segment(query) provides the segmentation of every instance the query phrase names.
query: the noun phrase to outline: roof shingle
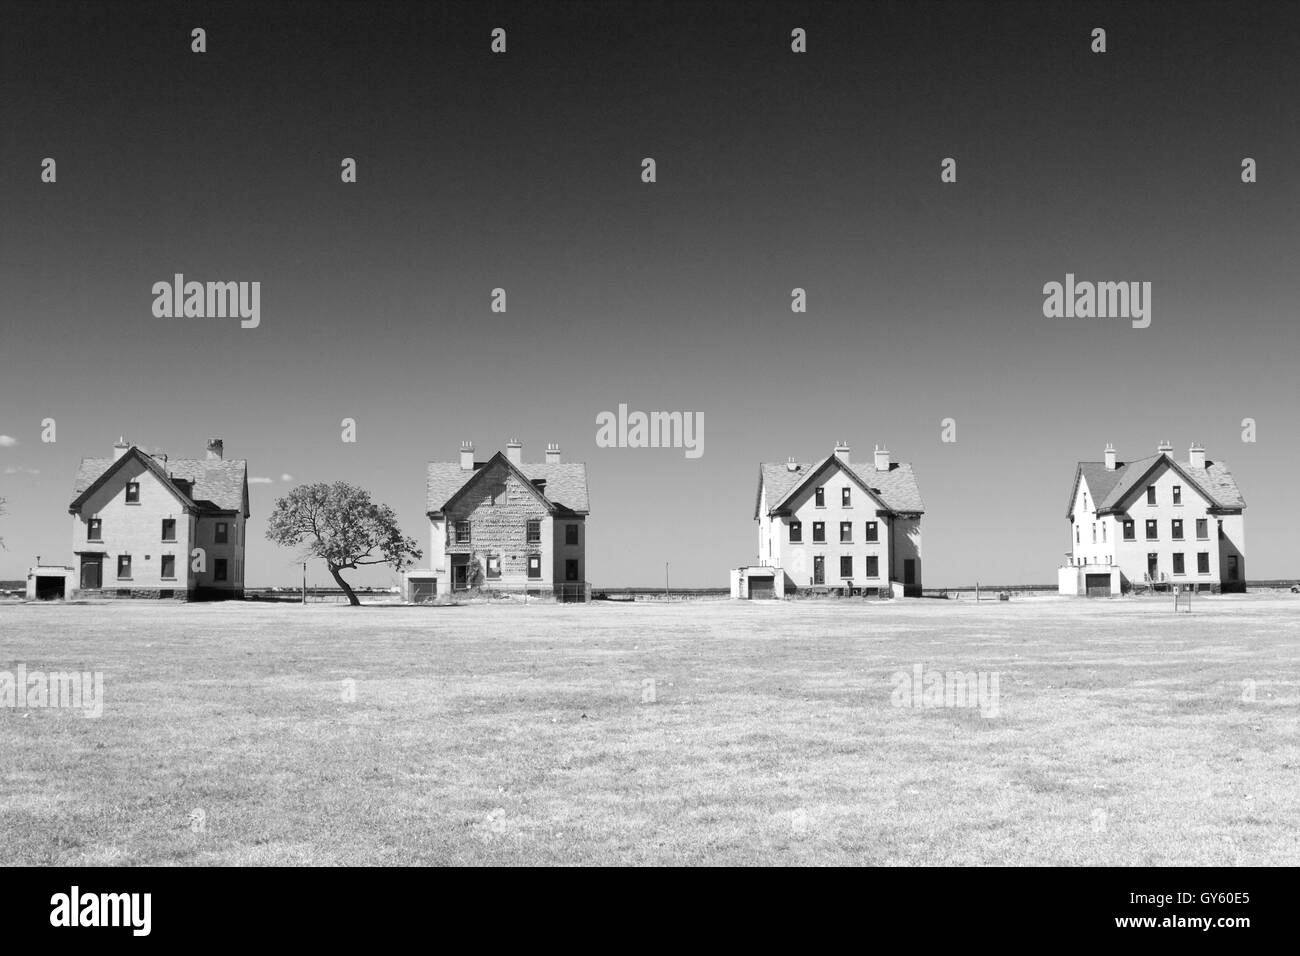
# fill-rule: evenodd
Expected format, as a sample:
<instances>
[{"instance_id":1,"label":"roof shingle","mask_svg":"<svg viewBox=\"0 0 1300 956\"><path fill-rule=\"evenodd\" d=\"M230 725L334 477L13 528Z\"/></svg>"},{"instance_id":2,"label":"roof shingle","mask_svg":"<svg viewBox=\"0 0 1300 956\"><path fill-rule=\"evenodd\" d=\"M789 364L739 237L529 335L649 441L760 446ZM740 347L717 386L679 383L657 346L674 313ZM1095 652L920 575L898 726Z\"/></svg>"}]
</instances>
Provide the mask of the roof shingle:
<instances>
[{"instance_id":1,"label":"roof shingle","mask_svg":"<svg viewBox=\"0 0 1300 956\"><path fill-rule=\"evenodd\" d=\"M586 467L585 463L570 462L550 463L525 463L517 466L530 481L538 479L545 479L544 497L559 508L581 513L589 513L589 504ZM475 461L473 471L464 471L458 462L429 462L427 474L427 503L429 512L440 512L445 505L487 462Z\"/></svg>"}]
</instances>

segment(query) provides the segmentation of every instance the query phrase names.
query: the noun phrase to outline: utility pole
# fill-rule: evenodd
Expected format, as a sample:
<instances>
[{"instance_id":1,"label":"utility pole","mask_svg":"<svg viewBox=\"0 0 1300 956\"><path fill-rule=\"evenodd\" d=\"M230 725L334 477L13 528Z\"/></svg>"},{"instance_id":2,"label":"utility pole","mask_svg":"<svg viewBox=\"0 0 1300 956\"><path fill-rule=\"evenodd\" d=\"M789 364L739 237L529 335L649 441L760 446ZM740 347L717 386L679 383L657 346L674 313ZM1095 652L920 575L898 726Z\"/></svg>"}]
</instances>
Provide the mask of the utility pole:
<instances>
[{"instance_id":1,"label":"utility pole","mask_svg":"<svg viewBox=\"0 0 1300 956\"><path fill-rule=\"evenodd\" d=\"M307 562L303 561L302 564L303 571L302 584L302 603L305 607L307 603Z\"/></svg>"},{"instance_id":2,"label":"utility pole","mask_svg":"<svg viewBox=\"0 0 1300 956\"><path fill-rule=\"evenodd\" d=\"M671 601L669 585L669 566L668 562L665 562L665 597L667 602Z\"/></svg>"}]
</instances>

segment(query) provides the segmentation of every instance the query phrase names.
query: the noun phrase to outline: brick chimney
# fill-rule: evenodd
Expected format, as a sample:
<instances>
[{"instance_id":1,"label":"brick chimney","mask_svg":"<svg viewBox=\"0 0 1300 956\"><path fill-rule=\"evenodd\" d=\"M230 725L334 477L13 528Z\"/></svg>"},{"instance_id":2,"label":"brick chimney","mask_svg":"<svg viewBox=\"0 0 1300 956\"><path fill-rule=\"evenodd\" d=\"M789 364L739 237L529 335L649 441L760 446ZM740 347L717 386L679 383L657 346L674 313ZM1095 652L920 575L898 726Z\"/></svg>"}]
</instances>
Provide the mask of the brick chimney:
<instances>
[{"instance_id":1,"label":"brick chimney","mask_svg":"<svg viewBox=\"0 0 1300 956\"><path fill-rule=\"evenodd\" d=\"M509 461L518 468L522 463L522 443L517 439L511 439L506 446L506 454Z\"/></svg>"},{"instance_id":2,"label":"brick chimney","mask_svg":"<svg viewBox=\"0 0 1300 956\"><path fill-rule=\"evenodd\" d=\"M460 448L460 466L463 471L471 471L474 467L474 447L471 441L462 441Z\"/></svg>"},{"instance_id":3,"label":"brick chimney","mask_svg":"<svg viewBox=\"0 0 1300 956\"><path fill-rule=\"evenodd\" d=\"M876 471L881 472L885 472L889 470L890 466L890 453L887 448L883 448L876 444L874 454Z\"/></svg>"},{"instance_id":4,"label":"brick chimney","mask_svg":"<svg viewBox=\"0 0 1300 956\"><path fill-rule=\"evenodd\" d=\"M561 462L561 451L558 443L549 443L546 448L545 461L548 464L556 464Z\"/></svg>"},{"instance_id":5,"label":"brick chimney","mask_svg":"<svg viewBox=\"0 0 1300 956\"><path fill-rule=\"evenodd\" d=\"M786 466L787 470L791 472L797 471L799 467L795 458L791 456L787 458Z\"/></svg>"},{"instance_id":6,"label":"brick chimney","mask_svg":"<svg viewBox=\"0 0 1300 956\"><path fill-rule=\"evenodd\" d=\"M209 438L206 447L208 460L222 460L224 453L224 443L222 439L218 438Z\"/></svg>"},{"instance_id":7,"label":"brick chimney","mask_svg":"<svg viewBox=\"0 0 1300 956\"><path fill-rule=\"evenodd\" d=\"M1105 468L1108 470L1115 470L1117 465L1117 453L1113 443L1107 443L1104 454Z\"/></svg>"},{"instance_id":8,"label":"brick chimney","mask_svg":"<svg viewBox=\"0 0 1300 956\"><path fill-rule=\"evenodd\" d=\"M846 441L839 441L836 445L834 451L837 458L847 464L850 460L850 447Z\"/></svg>"},{"instance_id":9,"label":"brick chimney","mask_svg":"<svg viewBox=\"0 0 1300 956\"><path fill-rule=\"evenodd\" d=\"M118 460L129 450L130 446L123 437L119 437L119 440L113 445L113 456L114 462Z\"/></svg>"},{"instance_id":10,"label":"brick chimney","mask_svg":"<svg viewBox=\"0 0 1300 956\"><path fill-rule=\"evenodd\" d=\"M1206 453L1204 447L1198 442L1193 442L1189 450L1189 463L1192 467L1204 469L1206 462Z\"/></svg>"},{"instance_id":11,"label":"brick chimney","mask_svg":"<svg viewBox=\"0 0 1300 956\"><path fill-rule=\"evenodd\" d=\"M1158 445L1157 450L1157 454L1167 454L1172 453L1173 447L1171 443L1165 440Z\"/></svg>"}]
</instances>

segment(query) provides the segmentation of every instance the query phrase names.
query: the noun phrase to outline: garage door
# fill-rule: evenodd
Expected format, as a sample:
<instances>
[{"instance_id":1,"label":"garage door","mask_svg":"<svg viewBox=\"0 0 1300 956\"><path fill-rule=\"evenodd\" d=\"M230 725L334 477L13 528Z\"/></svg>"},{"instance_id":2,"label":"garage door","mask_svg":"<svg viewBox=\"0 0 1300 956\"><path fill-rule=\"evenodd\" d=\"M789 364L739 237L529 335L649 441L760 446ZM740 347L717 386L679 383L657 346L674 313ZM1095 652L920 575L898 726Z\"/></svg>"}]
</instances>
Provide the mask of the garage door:
<instances>
[{"instance_id":1,"label":"garage door","mask_svg":"<svg viewBox=\"0 0 1300 956\"><path fill-rule=\"evenodd\" d=\"M412 582L412 589L411 602L417 604L432 603L436 600L437 592L437 579L417 579Z\"/></svg>"},{"instance_id":2,"label":"garage door","mask_svg":"<svg viewBox=\"0 0 1300 956\"><path fill-rule=\"evenodd\" d=\"M1092 597L1108 597L1111 593L1110 586L1111 578L1109 574L1087 574L1085 583L1086 587L1087 596Z\"/></svg>"},{"instance_id":3,"label":"garage door","mask_svg":"<svg viewBox=\"0 0 1300 956\"><path fill-rule=\"evenodd\" d=\"M772 599L775 597L774 588L774 579L770 577L762 578L749 578L749 599Z\"/></svg>"}]
</instances>

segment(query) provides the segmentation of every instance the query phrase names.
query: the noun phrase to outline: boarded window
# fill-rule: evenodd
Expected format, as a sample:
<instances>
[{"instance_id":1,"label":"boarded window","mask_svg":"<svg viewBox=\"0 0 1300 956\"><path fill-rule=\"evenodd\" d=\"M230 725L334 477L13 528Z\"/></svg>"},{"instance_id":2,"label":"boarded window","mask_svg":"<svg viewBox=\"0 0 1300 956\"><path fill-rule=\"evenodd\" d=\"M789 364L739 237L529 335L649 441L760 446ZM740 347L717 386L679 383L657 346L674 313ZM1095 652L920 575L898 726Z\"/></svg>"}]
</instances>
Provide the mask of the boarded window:
<instances>
[{"instance_id":1,"label":"boarded window","mask_svg":"<svg viewBox=\"0 0 1300 956\"><path fill-rule=\"evenodd\" d=\"M128 482L126 486L125 499L127 503L139 503L140 497L140 486L138 482Z\"/></svg>"},{"instance_id":2,"label":"boarded window","mask_svg":"<svg viewBox=\"0 0 1300 956\"><path fill-rule=\"evenodd\" d=\"M120 579L130 579L132 575L132 560L130 555L119 555L117 559L117 577Z\"/></svg>"}]
</instances>

